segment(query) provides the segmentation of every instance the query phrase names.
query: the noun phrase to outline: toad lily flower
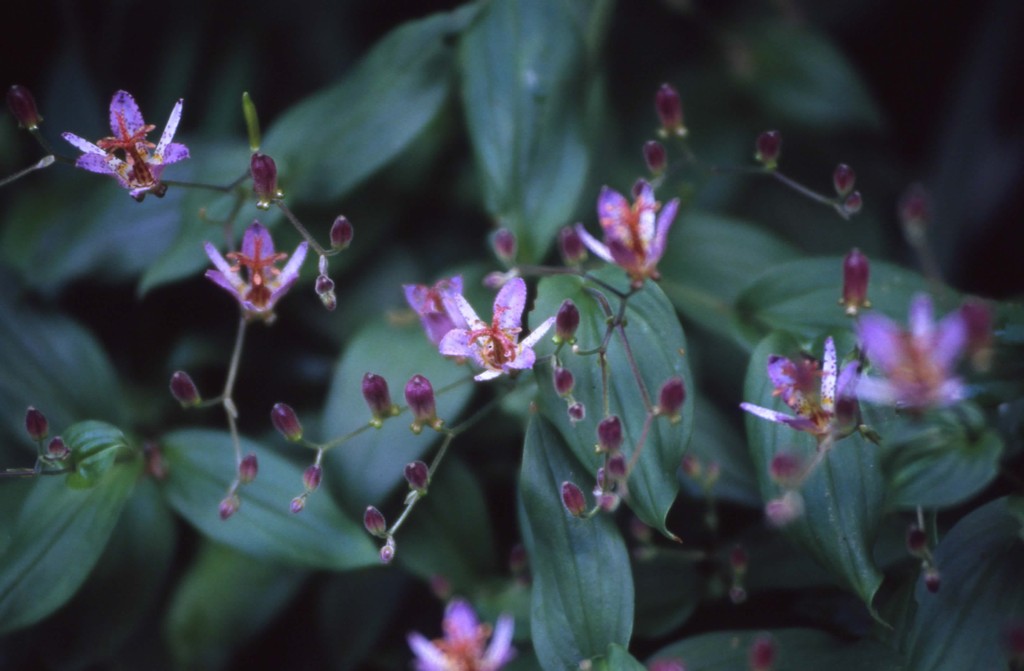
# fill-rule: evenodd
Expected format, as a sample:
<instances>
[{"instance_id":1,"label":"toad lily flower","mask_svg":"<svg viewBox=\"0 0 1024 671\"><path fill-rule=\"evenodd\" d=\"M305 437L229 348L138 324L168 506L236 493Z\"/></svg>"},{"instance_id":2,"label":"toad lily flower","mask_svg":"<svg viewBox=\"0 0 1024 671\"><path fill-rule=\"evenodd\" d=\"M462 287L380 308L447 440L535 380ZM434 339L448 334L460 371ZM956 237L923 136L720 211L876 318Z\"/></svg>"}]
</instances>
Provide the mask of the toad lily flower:
<instances>
[{"instance_id":1,"label":"toad lily flower","mask_svg":"<svg viewBox=\"0 0 1024 671\"><path fill-rule=\"evenodd\" d=\"M62 137L84 153L76 161L77 167L96 173L112 175L136 200L141 201L148 191L160 197L166 192L167 186L159 181L164 166L189 158L189 152L185 145L171 141L176 131L182 113L182 99L173 108L160 140L156 145L146 140L147 134L156 128L146 123L134 99L127 91L117 91L111 102L109 112L112 136L100 140L95 144L69 132L63 133Z\"/></svg>"},{"instance_id":2,"label":"toad lily flower","mask_svg":"<svg viewBox=\"0 0 1024 671\"><path fill-rule=\"evenodd\" d=\"M857 409L853 394L857 381L859 363L855 361L849 362L837 376L837 355L833 340L830 336L825 342L822 371L818 371L818 362L810 360L793 361L785 357L772 354L768 359L767 371L775 390L772 394L780 397L797 414L791 415L748 403L740 403L742 409L764 419L785 424L797 430L809 432L821 440L830 436L841 438L852 432L856 423ZM819 374L821 378L820 389L817 384Z\"/></svg>"},{"instance_id":3,"label":"toad lily flower","mask_svg":"<svg viewBox=\"0 0 1024 671\"><path fill-rule=\"evenodd\" d=\"M659 279L657 264L665 250L667 235L678 210L679 200L673 199L656 215L661 206L654 198L653 187L642 179L634 188L635 201L631 206L624 196L606 186L602 188L597 205L599 220L604 233L605 242L601 243L588 233L581 224L576 224L576 230L583 242L594 254L608 262L617 264L626 270L635 285L642 284L646 278Z\"/></svg>"},{"instance_id":4,"label":"toad lily flower","mask_svg":"<svg viewBox=\"0 0 1024 671\"><path fill-rule=\"evenodd\" d=\"M304 241L299 244L291 258L283 269L276 269L275 264L289 256L283 253L275 253L272 239L268 231L257 220L244 233L241 252L229 252L226 257L235 263L230 265L211 243L205 242L205 251L216 268L207 271L206 276L233 295L238 301L247 317L258 317L268 321L273 319L273 306L285 294L298 278L298 273L306 255L308 243ZM241 267L247 268L248 281L241 276Z\"/></svg>"},{"instance_id":5,"label":"toad lily flower","mask_svg":"<svg viewBox=\"0 0 1024 671\"><path fill-rule=\"evenodd\" d=\"M406 300L419 316L424 329L431 342L438 345L446 334L454 328L466 329L468 325L460 312L456 309L451 301L445 299L455 295L461 295L463 290L462 276L456 276L449 279L441 279L432 288L425 285L403 285Z\"/></svg>"},{"instance_id":6,"label":"toad lily flower","mask_svg":"<svg viewBox=\"0 0 1024 671\"><path fill-rule=\"evenodd\" d=\"M460 314L467 324L467 328L456 328L448 332L440 342L439 350L442 355L468 358L485 371L474 377L478 381L485 381L513 371L532 368L536 359L533 347L554 323L555 317L548 318L521 342L517 342L521 328L522 315L525 308L527 289L522 278L514 278L503 286L495 298L492 323L488 325L478 317L474 310L460 293L453 293L446 296L446 301Z\"/></svg>"},{"instance_id":7,"label":"toad lily flower","mask_svg":"<svg viewBox=\"0 0 1024 671\"><path fill-rule=\"evenodd\" d=\"M918 294L912 301L909 312L909 331L903 329L894 322L878 314L870 314L860 317L858 335L863 348L872 365L883 373L884 378L864 377L858 387L858 396L865 401L905 408L916 411L949 405L964 397L963 383L952 374L956 363L968 345L968 329L961 309L935 324L931 299L926 294Z\"/></svg>"},{"instance_id":8,"label":"toad lily flower","mask_svg":"<svg viewBox=\"0 0 1024 671\"><path fill-rule=\"evenodd\" d=\"M471 605L460 599L455 599L447 606L443 621L444 637L430 641L417 632L409 633L407 640L417 658L414 667L418 671L498 671L516 655L511 645L515 619L508 615L502 615L498 618L492 634L490 625L479 623ZM484 648L489 637L491 643Z\"/></svg>"}]
</instances>

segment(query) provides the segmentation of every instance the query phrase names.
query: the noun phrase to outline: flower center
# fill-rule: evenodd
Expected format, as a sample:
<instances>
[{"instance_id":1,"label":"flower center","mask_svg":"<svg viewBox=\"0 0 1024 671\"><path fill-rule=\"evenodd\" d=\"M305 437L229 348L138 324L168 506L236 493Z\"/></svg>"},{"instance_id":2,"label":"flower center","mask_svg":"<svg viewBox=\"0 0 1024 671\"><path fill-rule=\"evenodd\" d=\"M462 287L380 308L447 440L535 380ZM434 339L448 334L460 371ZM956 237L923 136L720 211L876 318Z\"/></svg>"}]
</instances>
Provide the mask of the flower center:
<instances>
[{"instance_id":1,"label":"flower center","mask_svg":"<svg viewBox=\"0 0 1024 671\"><path fill-rule=\"evenodd\" d=\"M129 166L129 181L135 186L154 185L156 181L151 172L147 160L149 156L148 150L153 149L156 145L146 140L146 135L155 129L154 125L148 124L143 126L133 134L128 131L127 124L123 114L119 112L117 116L119 136L104 138L97 142L97 146L114 156L121 152L123 159Z\"/></svg>"},{"instance_id":2,"label":"flower center","mask_svg":"<svg viewBox=\"0 0 1024 671\"><path fill-rule=\"evenodd\" d=\"M250 257L241 252L229 252L226 257L236 262L233 271L244 266L248 271L251 288L244 297L254 305L261 308L267 305L272 293L265 283L270 279L268 275L277 275L281 271L273 265L286 258L287 253L276 253L266 257L262 255L263 237L256 235L253 241L253 256Z\"/></svg>"}]
</instances>

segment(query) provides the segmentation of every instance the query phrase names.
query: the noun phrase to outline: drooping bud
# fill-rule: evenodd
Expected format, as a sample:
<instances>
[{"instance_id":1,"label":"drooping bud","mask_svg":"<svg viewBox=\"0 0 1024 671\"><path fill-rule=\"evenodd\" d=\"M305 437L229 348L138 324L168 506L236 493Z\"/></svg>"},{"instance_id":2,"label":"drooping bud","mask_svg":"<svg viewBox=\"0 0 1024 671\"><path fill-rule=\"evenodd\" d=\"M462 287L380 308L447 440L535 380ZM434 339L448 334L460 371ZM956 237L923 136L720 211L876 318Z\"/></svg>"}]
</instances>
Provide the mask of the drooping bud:
<instances>
[{"instance_id":1,"label":"drooping bud","mask_svg":"<svg viewBox=\"0 0 1024 671\"><path fill-rule=\"evenodd\" d=\"M583 492L578 486L571 482L567 481L562 483L561 492L562 501L565 508L570 514L576 517L582 517L586 511L586 503Z\"/></svg>"},{"instance_id":2,"label":"drooping bud","mask_svg":"<svg viewBox=\"0 0 1024 671\"><path fill-rule=\"evenodd\" d=\"M852 316L857 315L860 308L870 308L871 304L867 297L870 269L868 258L855 247L843 260L843 283L842 296L839 302L844 306L846 314Z\"/></svg>"},{"instance_id":3,"label":"drooping bud","mask_svg":"<svg viewBox=\"0 0 1024 671\"><path fill-rule=\"evenodd\" d=\"M767 635L757 636L751 645L748 661L749 665L751 671L770 671L774 668L776 656L776 645L773 639Z\"/></svg>"},{"instance_id":4,"label":"drooping bud","mask_svg":"<svg viewBox=\"0 0 1024 671\"><path fill-rule=\"evenodd\" d=\"M337 304L336 296L334 291L335 283L326 275L322 274L317 277L315 285L315 290L323 305L328 311L332 311L336 308Z\"/></svg>"},{"instance_id":5,"label":"drooping bud","mask_svg":"<svg viewBox=\"0 0 1024 671\"><path fill-rule=\"evenodd\" d=\"M257 207L264 210L268 209L274 201L282 198L284 194L278 187L278 178L276 164L270 156L257 152L251 156L250 170L253 180L253 188L257 198Z\"/></svg>"},{"instance_id":6,"label":"drooping bud","mask_svg":"<svg viewBox=\"0 0 1024 671\"><path fill-rule=\"evenodd\" d=\"M371 423L378 428L382 425L383 420L395 414L398 409L393 405L386 380L382 376L367 372L364 376L362 382L362 393L365 401L370 410L372 417Z\"/></svg>"},{"instance_id":7,"label":"drooping bud","mask_svg":"<svg viewBox=\"0 0 1024 671\"><path fill-rule=\"evenodd\" d=\"M506 263L511 264L515 259L517 248L517 240L515 234L510 230L506 228L500 228L493 234L492 241L493 248L496 255L500 260Z\"/></svg>"},{"instance_id":8,"label":"drooping bud","mask_svg":"<svg viewBox=\"0 0 1024 671\"><path fill-rule=\"evenodd\" d=\"M26 412L25 421L25 426L29 437L36 441L40 441L44 439L48 436L48 421L44 414L33 406L29 406Z\"/></svg>"},{"instance_id":9,"label":"drooping bud","mask_svg":"<svg viewBox=\"0 0 1024 671\"><path fill-rule=\"evenodd\" d=\"M59 461L67 458L70 454L70 450L63 439L59 436L56 436L49 441L46 450L46 455L48 459Z\"/></svg>"},{"instance_id":10,"label":"drooping bud","mask_svg":"<svg viewBox=\"0 0 1024 671\"><path fill-rule=\"evenodd\" d=\"M683 111L680 96L674 87L666 83L660 86L655 97L655 108L661 124L660 134L667 137L673 135L680 137L685 137L687 131L683 123Z\"/></svg>"},{"instance_id":11,"label":"drooping bud","mask_svg":"<svg viewBox=\"0 0 1024 671\"><path fill-rule=\"evenodd\" d=\"M386 565L393 561L396 552L396 548L394 538L389 536L380 551L379 555L382 563Z\"/></svg>"},{"instance_id":12,"label":"drooping bud","mask_svg":"<svg viewBox=\"0 0 1024 671\"><path fill-rule=\"evenodd\" d=\"M856 178L854 170L850 166L841 163L837 165L833 173L833 184L838 196L844 197L850 194L854 187Z\"/></svg>"},{"instance_id":13,"label":"drooping bud","mask_svg":"<svg viewBox=\"0 0 1024 671\"><path fill-rule=\"evenodd\" d=\"M571 371L565 368L559 367L555 367L553 374L553 381L556 392L563 397L569 395L573 391L574 385L574 377Z\"/></svg>"},{"instance_id":14,"label":"drooping bud","mask_svg":"<svg viewBox=\"0 0 1024 671\"><path fill-rule=\"evenodd\" d=\"M657 141L652 140L646 142L643 146L643 156L648 169L653 175L660 175L665 169L667 165L667 153L664 145Z\"/></svg>"},{"instance_id":15,"label":"drooping bud","mask_svg":"<svg viewBox=\"0 0 1024 671\"><path fill-rule=\"evenodd\" d=\"M777 167L779 157L781 153L781 134L775 130L770 130L761 133L756 140L756 148L755 159L762 164L769 170Z\"/></svg>"},{"instance_id":16,"label":"drooping bud","mask_svg":"<svg viewBox=\"0 0 1024 671\"><path fill-rule=\"evenodd\" d=\"M198 389L188 374L183 371L176 371L172 376L170 382L170 390L173 397L180 403L183 408L194 407L201 403L201 398Z\"/></svg>"},{"instance_id":17,"label":"drooping bud","mask_svg":"<svg viewBox=\"0 0 1024 671\"><path fill-rule=\"evenodd\" d=\"M436 429L440 427L441 422L436 415L436 403L433 389L428 379L421 375L417 374L410 379L405 388L405 400L413 415L412 432L419 434L423 426L429 426Z\"/></svg>"},{"instance_id":18,"label":"drooping bud","mask_svg":"<svg viewBox=\"0 0 1024 671\"><path fill-rule=\"evenodd\" d=\"M781 527L786 525L800 517L803 513L804 509L803 497L796 490L789 490L782 497L768 501L765 507L765 513L768 520L771 524L777 527Z\"/></svg>"},{"instance_id":19,"label":"drooping bud","mask_svg":"<svg viewBox=\"0 0 1024 671\"><path fill-rule=\"evenodd\" d=\"M898 212L904 234L910 244L915 247L919 247L924 241L926 232L931 216L930 198L922 185L915 184L908 188L899 201Z\"/></svg>"},{"instance_id":20,"label":"drooping bud","mask_svg":"<svg viewBox=\"0 0 1024 671\"><path fill-rule=\"evenodd\" d=\"M222 520L226 520L236 513L240 506L240 500L238 496L232 493L221 501L219 505L219 515Z\"/></svg>"},{"instance_id":21,"label":"drooping bud","mask_svg":"<svg viewBox=\"0 0 1024 671\"><path fill-rule=\"evenodd\" d=\"M572 344L575 340L575 334L578 328L580 321L580 312L571 299L565 299L556 314L554 342L559 343L565 343Z\"/></svg>"},{"instance_id":22,"label":"drooping bud","mask_svg":"<svg viewBox=\"0 0 1024 671\"><path fill-rule=\"evenodd\" d=\"M863 203L863 199L859 191L854 191L848 195L847 195L842 205L842 211L848 216L856 214L862 209Z\"/></svg>"},{"instance_id":23,"label":"drooping bud","mask_svg":"<svg viewBox=\"0 0 1024 671\"><path fill-rule=\"evenodd\" d=\"M568 406L567 411L568 416L571 422L574 424L584 419L586 415L586 407L580 402L574 402Z\"/></svg>"},{"instance_id":24,"label":"drooping bud","mask_svg":"<svg viewBox=\"0 0 1024 671\"><path fill-rule=\"evenodd\" d=\"M908 553L919 558L925 558L928 554L928 542L926 533L922 529L915 525L911 525L908 529L906 539L906 545Z\"/></svg>"},{"instance_id":25,"label":"drooping bud","mask_svg":"<svg viewBox=\"0 0 1024 671\"><path fill-rule=\"evenodd\" d=\"M621 503L621 498L616 492L602 492L599 494L595 493L595 494L599 508L604 512L609 513L615 512Z\"/></svg>"},{"instance_id":26,"label":"drooping bud","mask_svg":"<svg viewBox=\"0 0 1024 671\"><path fill-rule=\"evenodd\" d=\"M387 524L385 518L381 512L373 506L368 506L364 513L364 526L371 535L382 538L386 537L387 533Z\"/></svg>"},{"instance_id":27,"label":"drooping bud","mask_svg":"<svg viewBox=\"0 0 1024 671\"><path fill-rule=\"evenodd\" d=\"M309 492L315 491L319 487L322 480L322 467L318 464L313 464L306 468L303 474L303 482L305 489Z\"/></svg>"},{"instance_id":28,"label":"drooping bud","mask_svg":"<svg viewBox=\"0 0 1024 671\"><path fill-rule=\"evenodd\" d=\"M659 391L659 401L655 412L659 415L663 415L669 417L672 422L677 422L681 417L680 412L685 401L686 393L684 382L680 377L671 377L662 386Z\"/></svg>"},{"instance_id":29,"label":"drooping bud","mask_svg":"<svg viewBox=\"0 0 1024 671\"><path fill-rule=\"evenodd\" d=\"M627 462L625 456L620 452L607 459L606 472L608 476L615 481L621 481L625 480L628 474Z\"/></svg>"},{"instance_id":30,"label":"drooping bud","mask_svg":"<svg viewBox=\"0 0 1024 671\"><path fill-rule=\"evenodd\" d=\"M43 119L39 114L34 97L28 88L18 85L13 85L7 90L7 103L12 113L21 127L27 130L35 130Z\"/></svg>"},{"instance_id":31,"label":"drooping bud","mask_svg":"<svg viewBox=\"0 0 1024 671\"><path fill-rule=\"evenodd\" d=\"M339 215L334 221L330 230L330 239L332 248L339 250L347 248L353 239L354 235L354 228L350 221L343 215Z\"/></svg>"},{"instance_id":32,"label":"drooping bud","mask_svg":"<svg viewBox=\"0 0 1024 671\"><path fill-rule=\"evenodd\" d=\"M941 586L941 575L937 568L933 566L926 568L923 578L924 583L929 592L933 593L937 593Z\"/></svg>"},{"instance_id":33,"label":"drooping bud","mask_svg":"<svg viewBox=\"0 0 1024 671\"><path fill-rule=\"evenodd\" d=\"M587 251L577 230L573 227L564 227L559 234L559 245L563 261L570 266L575 266L583 262L587 257Z\"/></svg>"},{"instance_id":34,"label":"drooping bud","mask_svg":"<svg viewBox=\"0 0 1024 671\"><path fill-rule=\"evenodd\" d=\"M297 514L303 511L305 506L306 498L307 498L305 494L296 497L291 500L289 508L291 513Z\"/></svg>"},{"instance_id":35,"label":"drooping bud","mask_svg":"<svg viewBox=\"0 0 1024 671\"><path fill-rule=\"evenodd\" d=\"M257 477L258 471L258 462L256 454L247 454L241 461L238 467L238 479L241 484L249 484Z\"/></svg>"},{"instance_id":36,"label":"drooping bud","mask_svg":"<svg viewBox=\"0 0 1024 671\"><path fill-rule=\"evenodd\" d=\"M289 405L282 403L278 403L273 406L271 414L271 420L274 428L284 436L288 441L295 442L301 440L303 434L303 430L295 412Z\"/></svg>"},{"instance_id":37,"label":"drooping bud","mask_svg":"<svg viewBox=\"0 0 1024 671\"><path fill-rule=\"evenodd\" d=\"M597 448L597 452L608 452L612 453L618 451L621 447L623 440L622 424L618 416L611 415L601 420L597 428L597 435L598 439Z\"/></svg>"},{"instance_id":38,"label":"drooping bud","mask_svg":"<svg viewBox=\"0 0 1024 671\"><path fill-rule=\"evenodd\" d=\"M411 490L421 493L426 492L429 482L429 468L423 461L417 460L406 465L404 469L404 476Z\"/></svg>"},{"instance_id":39,"label":"drooping bud","mask_svg":"<svg viewBox=\"0 0 1024 671\"><path fill-rule=\"evenodd\" d=\"M778 452L772 457L769 467L769 474L772 480L781 487L790 488L795 488L799 486L802 477L804 473L804 462L798 455L788 452Z\"/></svg>"}]
</instances>

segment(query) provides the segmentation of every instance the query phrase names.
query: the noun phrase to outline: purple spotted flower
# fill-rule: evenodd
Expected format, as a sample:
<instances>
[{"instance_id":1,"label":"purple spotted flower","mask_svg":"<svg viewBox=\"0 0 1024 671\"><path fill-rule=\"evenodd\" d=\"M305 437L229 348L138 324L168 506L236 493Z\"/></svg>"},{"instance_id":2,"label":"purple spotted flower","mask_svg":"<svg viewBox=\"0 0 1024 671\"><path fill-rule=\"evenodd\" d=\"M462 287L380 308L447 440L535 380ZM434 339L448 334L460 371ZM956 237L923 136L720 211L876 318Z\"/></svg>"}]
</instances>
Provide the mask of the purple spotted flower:
<instances>
[{"instance_id":1,"label":"purple spotted flower","mask_svg":"<svg viewBox=\"0 0 1024 671\"><path fill-rule=\"evenodd\" d=\"M417 632L410 633L407 638L409 644L416 657L414 668L418 671L498 671L516 655L511 645L514 628L514 619L505 613L499 617L492 631L490 625L480 623L472 607L465 600L455 599L446 608L442 625L444 637L432 641Z\"/></svg>"},{"instance_id":2,"label":"purple spotted flower","mask_svg":"<svg viewBox=\"0 0 1024 671\"><path fill-rule=\"evenodd\" d=\"M968 345L968 329L961 309L935 323L931 298L924 294L918 294L912 301L909 312L909 331L880 314L868 314L861 317L858 327L858 335L863 348L873 367L880 371L884 377L865 377L860 382L857 392L861 399L877 404L890 405L917 411L949 405L964 397L964 385L954 374L954 367Z\"/></svg>"},{"instance_id":3,"label":"purple spotted flower","mask_svg":"<svg viewBox=\"0 0 1024 671\"><path fill-rule=\"evenodd\" d=\"M189 151L185 145L172 142L182 113L182 100L175 103L158 145L147 141L146 137L156 126L146 123L132 95L125 91L118 91L113 97L109 110L110 124L113 135L93 143L69 132L63 133L62 137L84 153L76 161L77 167L96 173L112 175L137 200L141 201L147 193L151 192L162 197L168 187L159 180L165 166L189 158Z\"/></svg>"},{"instance_id":4,"label":"purple spotted flower","mask_svg":"<svg viewBox=\"0 0 1024 671\"><path fill-rule=\"evenodd\" d=\"M493 308L493 321L489 325L478 317L474 310L460 293L453 293L445 297L452 311L457 311L463 318L467 326L450 330L440 342L439 350L442 355L467 358L485 370L474 378L478 381L485 381L513 371L533 368L536 358L532 348L554 323L556 317L550 317L541 324L522 342L518 341L527 294L526 285L522 278L514 278L505 284L496 296Z\"/></svg>"},{"instance_id":5,"label":"purple spotted flower","mask_svg":"<svg viewBox=\"0 0 1024 671\"><path fill-rule=\"evenodd\" d=\"M256 220L244 233L241 252L229 252L226 257L234 263L229 263L211 243L205 242L206 253L216 268L207 271L206 276L233 295L238 301L247 317L257 317L270 321L273 317L273 306L285 294L298 278L298 273L306 255L308 243L304 241L298 246L288 263L280 270L275 265L289 256L284 253L276 253L269 231ZM244 266L248 277L243 277L241 271Z\"/></svg>"},{"instance_id":6,"label":"purple spotted flower","mask_svg":"<svg viewBox=\"0 0 1024 671\"><path fill-rule=\"evenodd\" d=\"M679 200L674 198L664 208L655 200L652 186L644 181L639 181L634 189L635 201L631 206L625 197L608 187L603 187L598 199L597 209L600 224L604 232L604 244L588 233L581 224L576 224L576 230L583 242L594 254L608 262L617 264L625 269L635 284L641 284L646 278L659 279L657 264L665 250L667 235L678 210Z\"/></svg>"},{"instance_id":7,"label":"purple spotted flower","mask_svg":"<svg viewBox=\"0 0 1024 671\"><path fill-rule=\"evenodd\" d=\"M431 342L437 345L449 331L456 328L467 329L466 321L450 301L446 301L446 297L462 293L463 289L462 276L456 276L449 279L441 279L432 288L425 285L403 285L406 300L419 316L424 329Z\"/></svg>"},{"instance_id":8,"label":"purple spotted flower","mask_svg":"<svg viewBox=\"0 0 1024 671\"><path fill-rule=\"evenodd\" d=\"M837 358L833 340L830 336L825 340L823 365L820 371L818 361L806 359L796 361L777 355L771 355L768 359L767 372L775 389L773 395L781 397L784 403L792 409L795 414L788 414L749 403L740 403L742 409L764 419L785 424L797 430L809 432L821 439L827 436L843 437L851 432L856 425L857 409L853 394L858 382L859 362L851 361L837 375Z\"/></svg>"}]
</instances>

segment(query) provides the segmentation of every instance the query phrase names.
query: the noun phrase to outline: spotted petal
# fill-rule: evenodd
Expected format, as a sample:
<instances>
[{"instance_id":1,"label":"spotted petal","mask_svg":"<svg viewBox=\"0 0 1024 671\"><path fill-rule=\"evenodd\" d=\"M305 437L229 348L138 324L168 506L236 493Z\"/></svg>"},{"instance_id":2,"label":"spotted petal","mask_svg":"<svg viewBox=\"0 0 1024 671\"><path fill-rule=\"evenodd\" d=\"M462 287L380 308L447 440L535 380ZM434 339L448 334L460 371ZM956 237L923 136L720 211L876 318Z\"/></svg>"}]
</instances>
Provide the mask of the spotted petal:
<instances>
[{"instance_id":1,"label":"spotted petal","mask_svg":"<svg viewBox=\"0 0 1024 671\"><path fill-rule=\"evenodd\" d=\"M120 90L115 93L111 102L109 112L109 117L112 134L116 137L122 137L121 124L122 118L129 135L133 135L143 129L146 124L136 101L130 93Z\"/></svg>"},{"instance_id":2,"label":"spotted petal","mask_svg":"<svg viewBox=\"0 0 1024 671\"><path fill-rule=\"evenodd\" d=\"M494 303L494 315L501 330L513 334L521 328L522 315L525 307L527 292L525 282L522 278L517 277L506 283L497 294Z\"/></svg>"},{"instance_id":3,"label":"spotted petal","mask_svg":"<svg viewBox=\"0 0 1024 671\"><path fill-rule=\"evenodd\" d=\"M609 263L616 263L610 251L606 245L595 238L585 229L581 223L576 223L575 230L583 243L590 251L603 260Z\"/></svg>"},{"instance_id":4,"label":"spotted petal","mask_svg":"<svg viewBox=\"0 0 1024 671\"><path fill-rule=\"evenodd\" d=\"M183 100L179 99L172 110L160 140L156 148L155 153L159 155L166 156L166 150L170 145L175 134L182 114Z\"/></svg>"}]
</instances>

